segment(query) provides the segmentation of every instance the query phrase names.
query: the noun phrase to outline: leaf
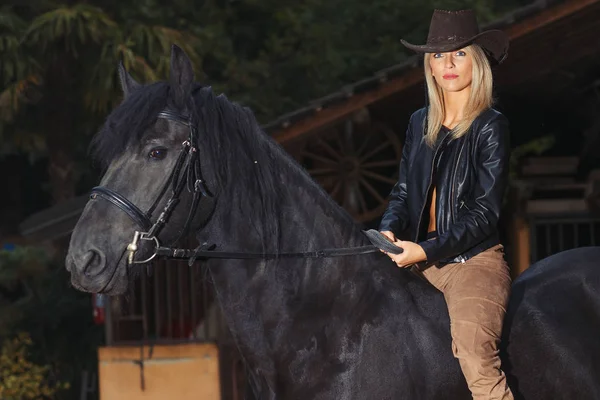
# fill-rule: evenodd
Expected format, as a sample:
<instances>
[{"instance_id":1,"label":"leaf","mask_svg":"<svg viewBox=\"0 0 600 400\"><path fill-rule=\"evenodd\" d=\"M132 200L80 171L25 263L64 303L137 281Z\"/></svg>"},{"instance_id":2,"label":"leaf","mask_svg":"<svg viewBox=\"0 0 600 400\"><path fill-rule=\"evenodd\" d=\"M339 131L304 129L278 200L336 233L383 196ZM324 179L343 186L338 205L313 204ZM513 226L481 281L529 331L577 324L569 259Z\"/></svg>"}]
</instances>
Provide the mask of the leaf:
<instances>
[{"instance_id":1,"label":"leaf","mask_svg":"<svg viewBox=\"0 0 600 400\"><path fill-rule=\"evenodd\" d=\"M0 397L7 400L28 399L36 399L42 396L48 396L53 397L61 390L66 388L65 383L59 382L50 386L47 376L50 370L49 365L41 365L35 364L28 359L28 353L33 343L29 335L25 332L21 332L11 339L4 340L0 354Z\"/></svg>"},{"instance_id":2,"label":"leaf","mask_svg":"<svg viewBox=\"0 0 600 400\"><path fill-rule=\"evenodd\" d=\"M77 53L74 38L78 38L79 44L87 44L91 41L97 43L101 40L110 36L110 32L117 27L116 23L106 14L100 8L85 4L77 4L71 7L62 6L40 15L33 19L24 35L25 40L30 44L40 46L44 50L49 44L54 44L61 40L67 44L72 41L71 46L67 45L67 51ZM74 30L76 31L75 37L71 36Z\"/></svg>"}]
</instances>

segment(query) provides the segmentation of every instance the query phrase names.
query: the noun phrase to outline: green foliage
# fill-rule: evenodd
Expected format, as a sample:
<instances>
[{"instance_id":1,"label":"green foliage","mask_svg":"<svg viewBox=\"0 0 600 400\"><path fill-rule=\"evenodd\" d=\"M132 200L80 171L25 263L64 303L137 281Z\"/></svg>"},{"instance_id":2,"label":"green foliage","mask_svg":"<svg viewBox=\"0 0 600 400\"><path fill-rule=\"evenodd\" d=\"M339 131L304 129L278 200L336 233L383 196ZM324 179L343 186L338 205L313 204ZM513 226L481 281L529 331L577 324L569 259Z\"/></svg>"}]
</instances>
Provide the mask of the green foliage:
<instances>
[{"instance_id":1,"label":"green foliage","mask_svg":"<svg viewBox=\"0 0 600 400\"><path fill-rule=\"evenodd\" d=\"M57 42L62 45L65 52L71 53L77 58L79 45L91 43L98 43L106 37L106 32L117 28L116 24L99 8L84 4L77 4L71 7L64 6L50 10L34 18L29 25L24 34L24 41L31 45L38 47L43 51L49 50Z\"/></svg>"},{"instance_id":2,"label":"green foliage","mask_svg":"<svg viewBox=\"0 0 600 400\"><path fill-rule=\"evenodd\" d=\"M44 117L53 110L47 106L57 100L68 101L63 107L74 105L85 118L99 121L120 99L120 95L116 68L118 61L122 59L126 67L145 81L151 81L164 78L167 71L170 45L174 43L181 45L196 63L200 63L195 48L196 41L193 35L166 26L156 25L146 25L142 22L122 20L106 13L102 8L86 3L80 3L69 6L56 5L38 14L34 14L26 21L7 8L0 10L0 26L5 32L0 42L5 44L1 50L2 69L0 73L4 89L1 95L0 110L4 124L15 122L13 133L18 150L43 153L48 147L40 146L38 140L21 140L27 136L41 136L45 142L52 137ZM34 100L23 98L22 93L25 87L36 86ZM32 126L23 121L34 113L40 118L38 123ZM22 110L23 101L33 106L23 111L21 120L15 120L15 115ZM80 138L76 140L89 140L89 137ZM39 146L30 146L33 142ZM62 90L67 93L56 93Z\"/></svg>"},{"instance_id":3,"label":"green foliage","mask_svg":"<svg viewBox=\"0 0 600 400\"><path fill-rule=\"evenodd\" d=\"M75 398L83 369L92 370L97 369L96 348L102 344L103 334L102 327L93 325L90 295L74 290L69 283L69 275L62 262L55 263L52 259L52 255L42 248L32 247L18 247L12 251L0 250L0 338L11 338L22 332L27 332L32 341L29 351L33 362L49 367L48 371L54 380L70 383L70 390L63 390L52 398Z\"/></svg>"},{"instance_id":4,"label":"green foliage","mask_svg":"<svg viewBox=\"0 0 600 400\"><path fill-rule=\"evenodd\" d=\"M28 355L29 350L32 345L32 341L28 334L24 333L20 333L14 338L5 340L2 346L0 357L0 398L6 400L20 400L46 398L54 398L60 389L69 389L69 383L58 383L51 386L48 382L48 375L50 371L50 367L46 365L41 366L30 361Z\"/></svg>"},{"instance_id":5,"label":"green foliage","mask_svg":"<svg viewBox=\"0 0 600 400\"><path fill-rule=\"evenodd\" d=\"M49 181L54 201L58 202L74 196L77 182L90 171L86 150L92 134L98 129L106 114L122 99L116 66L121 59L132 74L147 82L167 77L171 44L181 45L197 66L201 64L197 49L198 43L193 34L169 26L168 21L150 21L146 18L124 18L133 8L134 3L130 1L108 9L103 8L101 2L73 2L62 4L38 0L17 6L0 8L0 98L0 140L3 144L0 156L22 152L28 154L31 160L42 158L47 161Z\"/></svg>"},{"instance_id":6,"label":"green foliage","mask_svg":"<svg viewBox=\"0 0 600 400\"><path fill-rule=\"evenodd\" d=\"M0 9L0 80L1 84L0 89L0 122L5 122L0 124L0 138L2 134L2 128L7 123L12 123L20 110L22 104L30 100L27 94L27 90L38 83L40 78L36 72L37 66L35 60L20 47L21 39L20 35L26 29L26 22L16 14L7 9ZM17 143L20 138L16 138L15 143L4 143L0 154L13 151L14 147L30 148L23 143Z\"/></svg>"}]
</instances>

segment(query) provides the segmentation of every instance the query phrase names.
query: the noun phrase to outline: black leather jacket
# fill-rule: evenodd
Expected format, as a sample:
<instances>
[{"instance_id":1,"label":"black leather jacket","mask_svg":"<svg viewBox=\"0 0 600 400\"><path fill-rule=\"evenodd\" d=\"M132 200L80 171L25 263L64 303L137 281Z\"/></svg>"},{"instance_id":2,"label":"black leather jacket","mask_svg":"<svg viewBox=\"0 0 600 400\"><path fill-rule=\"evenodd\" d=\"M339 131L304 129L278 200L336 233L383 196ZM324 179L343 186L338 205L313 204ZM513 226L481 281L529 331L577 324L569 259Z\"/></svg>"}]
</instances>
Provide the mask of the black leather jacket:
<instances>
[{"instance_id":1,"label":"black leather jacket","mask_svg":"<svg viewBox=\"0 0 600 400\"><path fill-rule=\"evenodd\" d=\"M467 134L455 140L450 140L449 131L443 128L433 149L424 142L423 126L426 119L427 109L423 108L411 115L399 168L399 180L391 191L389 204L383 216L379 227L380 231L390 230L398 236L407 231L411 240L420 243L427 256L426 265L437 264L442 265L454 262L463 262L477 254L499 243L497 224L508 179L510 149L509 144L509 126L507 118L495 109L487 109L476 118ZM422 224L430 211L425 209L433 172L433 162L438 152L438 158L435 182L437 195L436 202L436 223L438 236L433 239L419 241L420 233L428 228Z\"/></svg>"}]
</instances>

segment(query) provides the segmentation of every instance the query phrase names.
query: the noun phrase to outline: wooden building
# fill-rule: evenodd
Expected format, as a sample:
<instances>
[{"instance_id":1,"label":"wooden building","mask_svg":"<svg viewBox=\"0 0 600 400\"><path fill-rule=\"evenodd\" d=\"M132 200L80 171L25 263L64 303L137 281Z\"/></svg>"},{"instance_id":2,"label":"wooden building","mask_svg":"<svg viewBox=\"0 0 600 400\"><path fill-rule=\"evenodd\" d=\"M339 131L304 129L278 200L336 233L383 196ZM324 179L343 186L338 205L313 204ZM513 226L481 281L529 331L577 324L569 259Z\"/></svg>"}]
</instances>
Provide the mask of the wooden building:
<instances>
[{"instance_id":1,"label":"wooden building","mask_svg":"<svg viewBox=\"0 0 600 400\"><path fill-rule=\"evenodd\" d=\"M485 27L503 29L511 38L508 60L495 69L497 107L511 120L511 140L515 148L548 135L555 137L556 144L541 157L535 157L535 148L524 158L515 159L514 178L502 227L514 276L538 259L567 248L600 243L600 220L596 211L600 203L600 177L596 171L600 142L600 0L548 0L535 2ZM128 399L147 398L152 390L159 391L161 386L192 381L189 391L207 386L213 395L205 398L240 399L241 363L201 274L180 263L158 261L153 276L141 278L133 287L134 296L130 302L123 297L114 298L107 304L106 347L100 349L100 393L125 393ZM302 164L335 200L366 226L375 226L386 205L386 198L395 181L408 118L424 101L424 79L420 60L416 55L403 64L391 66L269 123L264 128ZM37 241L69 235L87 201L86 195L32 216L21 225L23 235ZM221 382L218 389L198 377L202 375ZM173 368L184 372L172 375ZM189 368L179 368L188 361Z\"/></svg>"}]
</instances>

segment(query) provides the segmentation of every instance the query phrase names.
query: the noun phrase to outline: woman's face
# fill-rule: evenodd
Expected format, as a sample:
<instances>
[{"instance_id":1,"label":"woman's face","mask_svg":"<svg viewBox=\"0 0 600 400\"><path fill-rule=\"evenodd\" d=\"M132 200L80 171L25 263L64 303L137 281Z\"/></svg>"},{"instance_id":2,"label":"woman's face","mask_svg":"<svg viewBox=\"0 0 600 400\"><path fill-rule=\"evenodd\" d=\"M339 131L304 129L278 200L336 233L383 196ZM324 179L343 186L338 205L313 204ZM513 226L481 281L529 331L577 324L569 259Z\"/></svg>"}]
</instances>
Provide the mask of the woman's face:
<instances>
[{"instance_id":1,"label":"woman's face","mask_svg":"<svg viewBox=\"0 0 600 400\"><path fill-rule=\"evenodd\" d=\"M439 86L446 92L459 92L470 86L472 82L472 57L470 53L465 47L456 51L440 53L431 53L429 65L430 64L432 75Z\"/></svg>"}]
</instances>

